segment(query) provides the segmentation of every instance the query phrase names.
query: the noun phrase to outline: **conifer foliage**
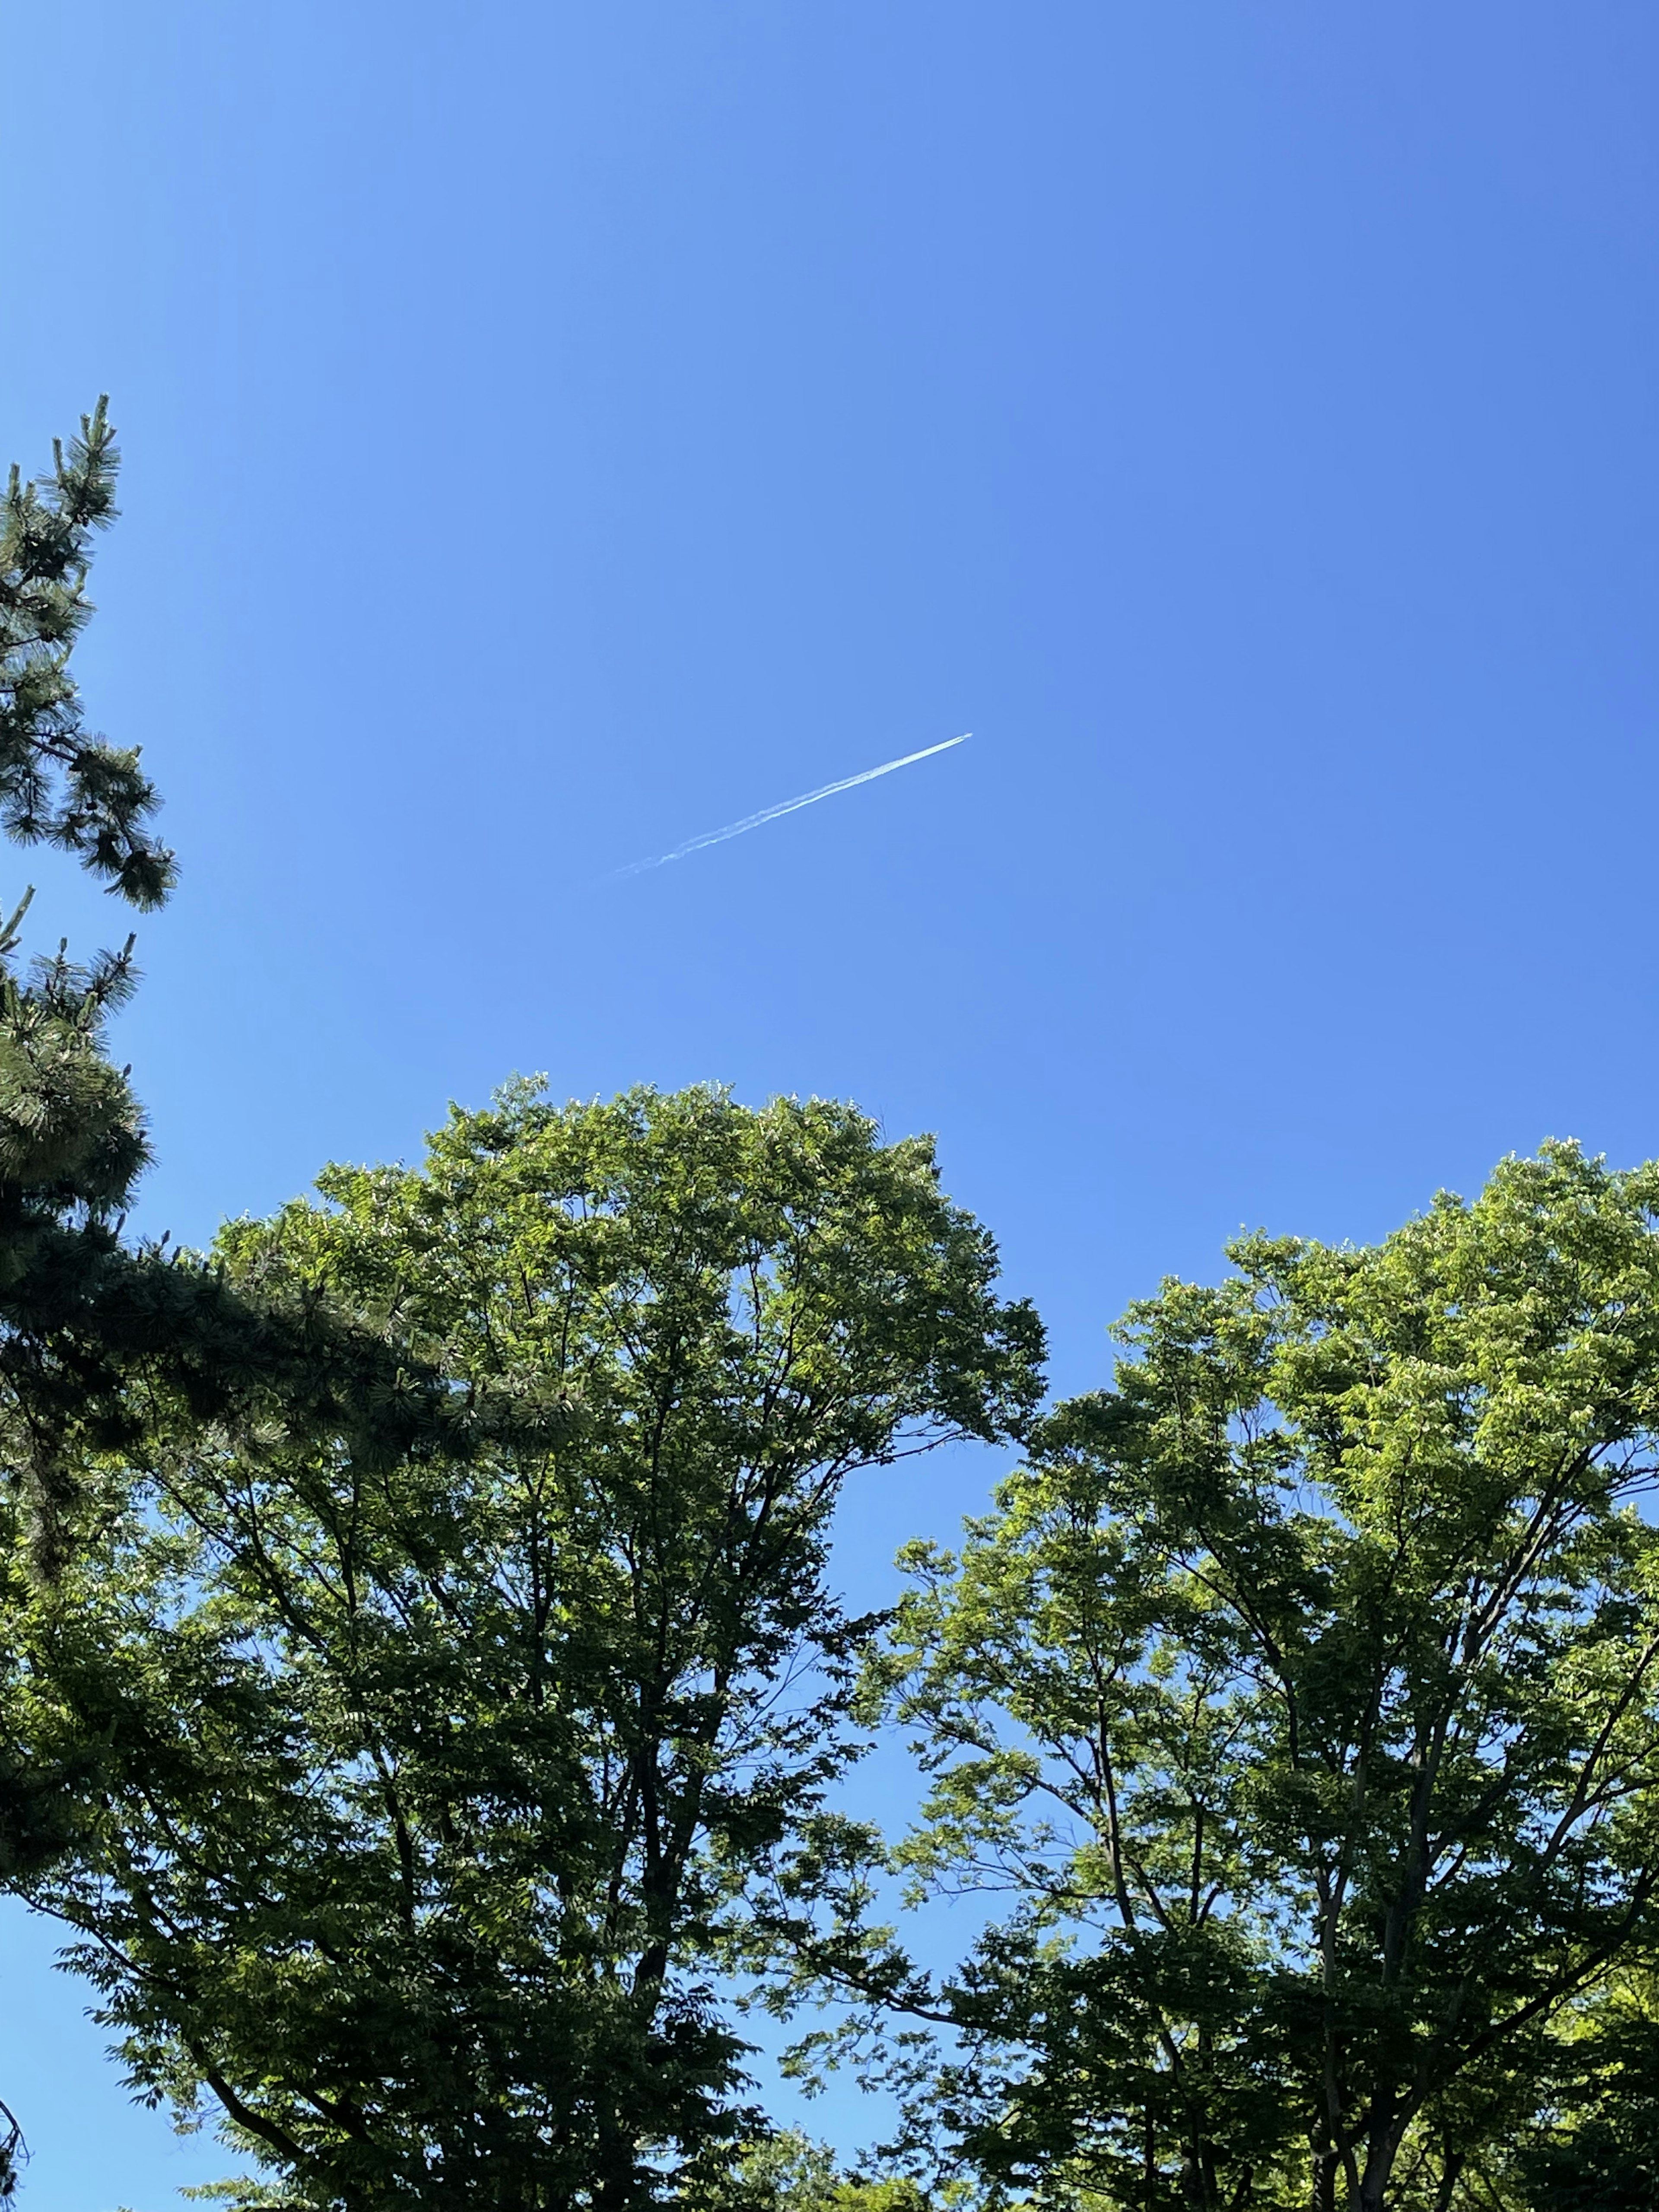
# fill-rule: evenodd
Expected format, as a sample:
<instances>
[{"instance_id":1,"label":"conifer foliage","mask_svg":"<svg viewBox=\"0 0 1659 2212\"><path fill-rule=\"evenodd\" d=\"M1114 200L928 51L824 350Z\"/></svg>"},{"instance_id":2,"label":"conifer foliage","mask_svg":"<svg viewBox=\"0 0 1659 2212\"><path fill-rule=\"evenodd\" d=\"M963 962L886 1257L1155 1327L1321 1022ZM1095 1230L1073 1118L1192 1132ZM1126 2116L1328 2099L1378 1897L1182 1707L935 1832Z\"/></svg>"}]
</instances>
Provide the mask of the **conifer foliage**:
<instances>
[{"instance_id":1,"label":"conifer foliage","mask_svg":"<svg viewBox=\"0 0 1659 2212\"><path fill-rule=\"evenodd\" d=\"M104 1017L132 988L131 942L81 967L59 952L19 972L20 928L32 895L25 890L0 933L0 1461L10 1480L9 1509L26 1519L36 1570L60 1565L76 1447L88 1423L112 1410L118 1380L88 1321L118 1253L118 1220L148 1156L139 1115L125 1078L104 1051ZM72 853L129 906L155 908L172 888L173 857L150 831L157 798L131 752L87 733L70 658L92 608L86 591L94 532L113 520L117 448L103 398L68 446L55 445L52 472L31 483L13 465L0 509L0 827L17 843L49 842ZM50 1772L0 1738L0 1878L17 1878L64 1844L80 1761ZM15 2190L21 2137L8 2113L0 2150L0 2196Z\"/></svg>"},{"instance_id":2,"label":"conifer foliage","mask_svg":"<svg viewBox=\"0 0 1659 2212\"><path fill-rule=\"evenodd\" d=\"M72 1844L89 1809L106 1801L118 1730L110 1712L89 1705L82 1734L46 1748L26 1739L17 1669L27 1620L55 1605L74 1550L125 1498L131 1466L163 1431L177 1438L215 1420L227 1434L272 1420L295 1435L325 1431L360 1459L405 1449L435 1427L458 1453L489 1420L477 1400L458 1410L441 1382L316 1295L232 1284L219 1266L180 1258L123 1236L125 1213L149 1155L142 1114L127 1078L106 1051L106 1018L134 988L133 942L79 963L65 950L27 962L19 936L31 895L25 890L0 933L0 1668L9 1670L0 1711L0 1883L16 1889ZM70 659L92 607L86 589L94 532L114 517L115 437L102 399L45 477L29 483L13 470L0 517L0 827L15 841L66 850L130 908L155 908L173 886L174 861L151 829L158 801L137 757L87 732ZM0 2198L15 2188L21 2138L0 2105Z\"/></svg>"},{"instance_id":3,"label":"conifer foliage","mask_svg":"<svg viewBox=\"0 0 1659 2212\"><path fill-rule=\"evenodd\" d=\"M151 833L158 795L140 769L138 750L117 749L84 729L79 691L69 665L75 643L94 609L86 593L93 532L112 521L118 453L104 397L66 447L55 441L52 471L29 483L13 465L0 514L0 828L20 843L48 842L74 854L114 892L141 910L160 906L174 882L173 856Z\"/></svg>"},{"instance_id":4,"label":"conifer foliage","mask_svg":"<svg viewBox=\"0 0 1659 2212\"><path fill-rule=\"evenodd\" d=\"M114 1228L148 1157L137 1101L103 1048L104 1018L133 988L132 942L82 967L59 952L18 973L19 930L33 895L26 891L0 935L0 1432L9 1468L32 1492L37 1536L47 1556L61 1543L61 1508L70 1455L64 1446L95 1399L109 1403L113 1382L82 1328L118 1243ZM93 532L113 519L117 448L103 398L67 448L57 442L52 474L30 483L12 466L0 515L0 827L16 842L49 842L71 852L131 906L154 908L174 880L173 856L150 834L157 795L140 771L137 756L86 733L70 658L92 609L86 592Z\"/></svg>"},{"instance_id":5,"label":"conifer foliage","mask_svg":"<svg viewBox=\"0 0 1659 2212\"><path fill-rule=\"evenodd\" d=\"M64 1561L77 1481L102 1462L210 1420L239 1429L274 1419L293 1434L325 1432L360 1455L394 1454L439 1434L453 1454L518 1409L492 1407L476 1394L459 1409L442 1382L330 1302L298 1285L232 1284L222 1267L124 1237L125 1213L150 1154L140 1108L127 1079L106 1051L106 1020L134 989L133 940L80 964L64 948L19 968L19 931L32 894L26 891L0 934L0 1460L26 1504L35 1568L50 1579ZM102 398L47 475L27 484L12 470L0 532L0 826L16 842L42 842L73 854L122 901L143 911L162 904L176 881L174 857L152 832L159 799L137 757L86 732L70 658L92 609L86 591L94 532L112 520L118 453Z\"/></svg>"}]
</instances>

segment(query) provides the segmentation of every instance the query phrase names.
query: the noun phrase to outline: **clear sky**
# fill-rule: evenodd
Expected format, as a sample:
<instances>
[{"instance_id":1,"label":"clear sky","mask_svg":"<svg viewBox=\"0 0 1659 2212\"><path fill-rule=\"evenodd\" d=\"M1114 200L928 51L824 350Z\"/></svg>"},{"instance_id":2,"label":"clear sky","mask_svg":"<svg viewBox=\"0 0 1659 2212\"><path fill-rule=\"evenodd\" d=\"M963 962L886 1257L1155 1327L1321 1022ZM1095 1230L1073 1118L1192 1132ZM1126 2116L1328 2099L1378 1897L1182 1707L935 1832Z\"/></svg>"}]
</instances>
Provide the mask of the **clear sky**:
<instances>
[{"instance_id":1,"label":"clear sky","mask_svg":"<svg viewBox=\"0 0 1659 2212\"><path fill-rule=\"evenodd\" d=\"M951 1188L998 1231L1012 1287L1040 1301L1062 1389L1104 1378L1106 1322L1164 1272L1208 1272L1239 1224L1362 1239L1552 1133L1629 1162L1659 1150L1654 840L1659 525L1659 14L1648 0L1391 0L1387 7L1170 0L82 0L72 9L2 0L0 456L32 465L102 388L125 434L125 518L103 550L82 672L94 720L146 751L185 869L173 908L140 932L148 981L123 1033L159 1144L145 1221L190 1239L301 1189L325 1158L408 1157L452 1096L476 1103L512 1071L545 1070L561 1096L693 1080L855 1097L894 1133L936 1129ZM36 2143L26 2212L157 2212L225 2160L130 2108L39 1934L4 1920L0 2081ZM995 1464L958 1456L860 1498L842 1552L848 1584L877 1594L901 1538L951 1530ZM971 728L971 743L651 873L608 873L738 817ZM42 859L37 916L86 944L125 923Z\"/></svg>"}]
</instances>

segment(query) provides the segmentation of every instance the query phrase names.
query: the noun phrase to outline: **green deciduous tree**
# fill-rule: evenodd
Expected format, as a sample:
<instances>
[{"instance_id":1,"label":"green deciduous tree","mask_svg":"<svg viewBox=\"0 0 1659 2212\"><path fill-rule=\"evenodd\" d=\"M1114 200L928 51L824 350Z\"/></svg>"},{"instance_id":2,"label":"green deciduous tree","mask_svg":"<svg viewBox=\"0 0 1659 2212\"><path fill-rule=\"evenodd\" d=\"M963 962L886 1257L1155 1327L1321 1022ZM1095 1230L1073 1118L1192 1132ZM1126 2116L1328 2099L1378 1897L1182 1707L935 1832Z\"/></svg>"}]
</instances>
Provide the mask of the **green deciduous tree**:
<instances>
[{"instance_id":1,"label":"green deciduous tree","mask_svg":"<svg viewBox=\"0 0 1659 2212\"><path fill-rule=\"evenodd\" d=\"M1560 2018L1522 2089L1516 2124L1479 2154L1483 2193L1496 2212L1659 2212L1659 2008L1651 1967L1618 1972L1582 2005Z\"/></svg>"},{"instance_id":2,"label":"green deciduous tree","mask_svg":"<svg viewBox=\"0 0 1659 2212\"><path fill-rule=\"evenodd\" d=\"M1527 2112L1549 2022L1653 1930L1659 1842L1659 1537L1638 1508L1653 1482L1659 1414L1659 1167L1618 1175L1564 1145L1504 1164L1474 1205L1447 1198L1375 1249L1247 1238L1231 1249L1236 1273L1213 1289L1173 1282L1129 1313L1115 1388L1060 1407L957 1556L917 1546L884 1682L933 1779L924 1819L901 1855L919 1881L1011 1898L950 1989L928 1997L894 1954L842 1972L947 2019L958 2032L915 2115L994 2187L1119 2206L1453 2205L1469 2153Z\"/></svg>"},{"instance_id":3,"label":"green deciduous tree","mask_svg":"<svg viewBox=\"0 0 1659 2212\"><path fill-rule=\"evenodd\" d=\"M710 1980L744 1928L748 1899L851 1755L841 1722L865 1625L845 1618L824 1581L830 1516L848 1479L953 1436L1000 1437L1024 1424L1039 1393L1035 1317L996 1298L988 1237L942 1197L926 1143L886 1144L851 1109L783 1101L755 1113L709 1090L554 1110L520 1085L489 1113L453 1115L420 1170L331 1169L313 1204L227 1231L221 1253L232 1284L252 1299L324 1298L364 1316L387 1346L447 1379L459 1424L487 1402L520 1411L461 1458L434 1445L371 1458L276 1423L212 1442L170 1427L162 1395L137 1507L70 1564L27 1616L27 1713L39 1757L95 1735L106 1747L108 1814L33 1893L76 1927L137 2082L157 2096L216 2100L296 2206L486 2206L505 2212L637 2205L714 2168L758 2124L742 2105L742 2051Z\"/></svg>"},{"instance_id":4,"label":"green deciduous tree","mask_svg":"<svg viewBox=\"0 0 1659 2212\"><path fill-rule=\"evenodd\" d=\"M843 2172L832 2150L793 2130L785 2130L750 2147L722 2172L705 2179L693 2197L697 2212L928 2212L928 2199L908 2179L872 2179Z\"/></svg>"}]
</instances>

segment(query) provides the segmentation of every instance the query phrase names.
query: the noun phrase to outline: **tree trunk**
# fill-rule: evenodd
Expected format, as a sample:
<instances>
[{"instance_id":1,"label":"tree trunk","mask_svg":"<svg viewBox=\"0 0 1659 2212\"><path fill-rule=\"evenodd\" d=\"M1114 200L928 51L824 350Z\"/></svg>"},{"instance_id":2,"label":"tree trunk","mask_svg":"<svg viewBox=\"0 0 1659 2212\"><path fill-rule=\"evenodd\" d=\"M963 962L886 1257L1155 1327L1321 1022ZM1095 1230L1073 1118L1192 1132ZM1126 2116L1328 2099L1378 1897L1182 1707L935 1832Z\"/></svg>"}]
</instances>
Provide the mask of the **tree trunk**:
<instances>
[{"instance_id":1,"label":"tree trunk","mask_svg":"<svg viewBox=\"0 0 1659 2212\"><path fill-rule=\"evenodd\" d=\"M1459 2179L1466 2160L1466 2154L1447 2150L1445 2154L1441 2179L1435 2203L1435 2212L1449 2212Z\"/></svg>"},{"instance_id":2,"label":"tree trunk","mask_svg":"<svg viewBox=\"0 0 1659 2212\"><path fill-rule=\"evenodd\" d=\"M1403 2129L1403 2123L1395 2119L1373 2131L1367 2144L1365 2160L1355 2203L1355 2212L1384 2212L1387 2191Z\"/></svg>"},{"instance_id":3,"label":"tree trunk","mask_svg":"<svg viewBox=\"0 0 1659 2212\"><path fill-rule=\"evenodd\" d=\"M1314 2152L1309 2212L1336 2212L1338 2184L1340 2172L1340 2156L1333 2147Z\"/></svg>"}]
</instances>

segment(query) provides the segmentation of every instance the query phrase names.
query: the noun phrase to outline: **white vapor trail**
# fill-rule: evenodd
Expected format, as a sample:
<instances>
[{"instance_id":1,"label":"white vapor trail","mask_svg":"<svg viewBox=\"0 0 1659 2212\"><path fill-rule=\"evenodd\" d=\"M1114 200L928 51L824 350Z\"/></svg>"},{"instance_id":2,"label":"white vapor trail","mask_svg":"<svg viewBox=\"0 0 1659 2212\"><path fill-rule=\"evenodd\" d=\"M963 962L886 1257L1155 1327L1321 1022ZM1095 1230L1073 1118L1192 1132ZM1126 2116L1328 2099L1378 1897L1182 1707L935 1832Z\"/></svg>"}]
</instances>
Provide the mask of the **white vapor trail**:
<instances>
[{"instance_id":1,"label":"white vapor trail","mask_svg":"<svg viewBox=\"0 0 1659 2212\"><path fill-rule=\"evenodd\" d=\"M664 854L636 861L614 872L617 877L629 876L663 866L738 836L824 799L854 787L962 744L971 732L965 733L759 811L724 827L692 838Z\"/></svg>"}]
</instances>

